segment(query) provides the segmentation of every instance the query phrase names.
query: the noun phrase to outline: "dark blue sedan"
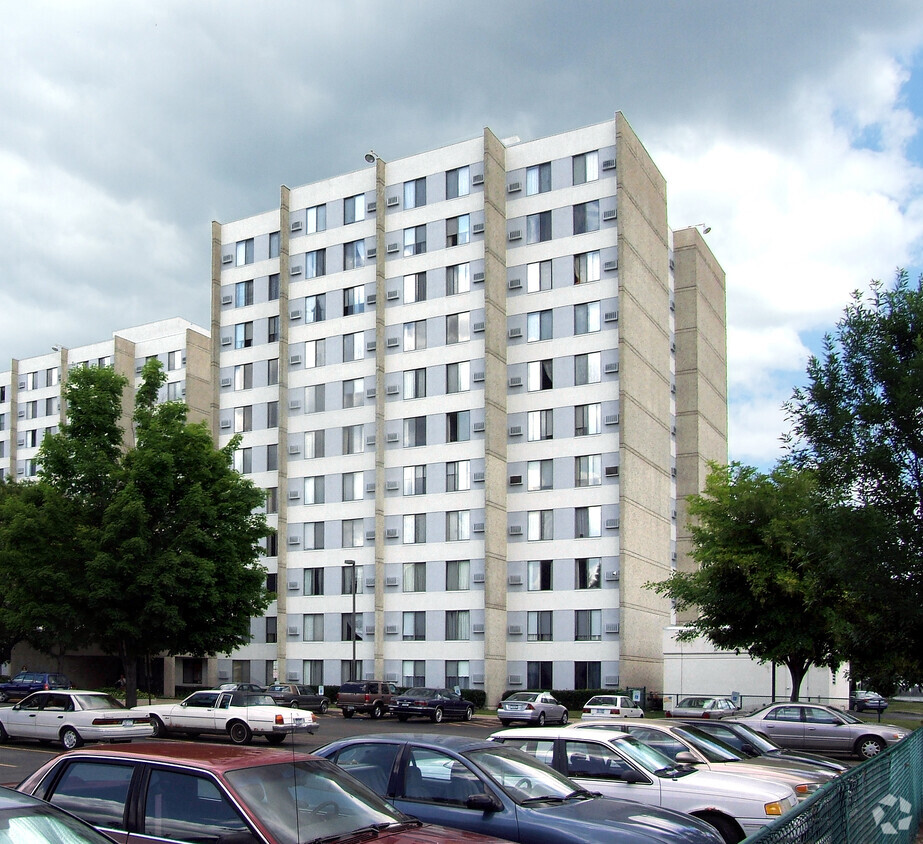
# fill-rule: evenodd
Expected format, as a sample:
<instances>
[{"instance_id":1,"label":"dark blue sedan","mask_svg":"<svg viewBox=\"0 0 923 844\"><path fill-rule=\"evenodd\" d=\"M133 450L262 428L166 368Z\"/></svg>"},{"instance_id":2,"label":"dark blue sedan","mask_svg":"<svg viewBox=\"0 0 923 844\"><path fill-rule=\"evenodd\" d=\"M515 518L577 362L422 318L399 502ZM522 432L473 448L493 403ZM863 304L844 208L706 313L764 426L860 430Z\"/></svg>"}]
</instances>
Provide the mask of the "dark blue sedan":
<instances>
[{"instance_id":1,"label":"dark blue sedan","mask_svg":"<svg viewBox=\"0 0 923 844\"><path fill-rule=\"evenodd\" d=\"M516 748L461 736L440 736L395 733L351 737L327 745L314 752L330 759L399 809L424 821L530 844L721 844L722 840L711 826L688 815L630 801L607 798L583 789L569 779Z\"/></svg>"},{"instance_id":2,"label":"dark blue sedan","mask_svg":"<svg viewBox=\"0 0 923 844\"><path fill-rule=\"evenodd\" d=\"M445 718L462 719L468 721L472 719L474 714L474 705L455 692L442 688L414 687L393 699L390 711L402 722L414 716L425 717L437 724Z\"/></svg>"}]
</instances>

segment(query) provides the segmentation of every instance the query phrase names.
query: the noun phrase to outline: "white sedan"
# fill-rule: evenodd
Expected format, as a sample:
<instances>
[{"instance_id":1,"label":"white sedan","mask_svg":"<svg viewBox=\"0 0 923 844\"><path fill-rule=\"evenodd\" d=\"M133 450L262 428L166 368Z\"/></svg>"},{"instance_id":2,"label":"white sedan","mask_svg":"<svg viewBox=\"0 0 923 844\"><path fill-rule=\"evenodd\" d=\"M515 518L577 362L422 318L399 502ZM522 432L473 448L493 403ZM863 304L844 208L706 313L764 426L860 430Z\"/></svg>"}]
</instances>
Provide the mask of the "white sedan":
<instances>
[{"instance_id":1,"label":"white sedan","mask_svg":"<svg viewBox=\"0 0 923 844\"><path fill-rule=\"evenodd\" d=\"M558 728L504 730L492 734L491 739L520 749L557 770L585 788L605 795L672 809L696 816L715 827L727 844L732 844L752 834L794 807L798 801L792 788L784 784L762 780L757 777L680 767L658 751L619 731L578 729Z\"/></svg>"},{"instance_id":2,"label":"white sedan","mask_svg":"<svg viewBox=\"0 0 923 844\"><path fill-rule=\"evenodd\" d=\"M154 737L164 737L173 732L194 736L200 734L226 734L235 745L249 744L254 736L264 736L271 745L281 743L287 734L297 732L315 733L319 725L311 712L278 706L268 694L221 689L195 692L179 703L135 707L134 711L149 713Z\"/></svg>"},{"instance_id":3,"label":"white sedan","mask_svg":"<svg viewBox=\"0 0 923 844\"><path fill-rule=\"evenodd\" d=\"M625 695L596 695L588 700L583 707L581 720L606 720L614 718L644 718L644 710Z\"/></svg>"},{"instance_id":4,"label":"white sedan","mask_svg":"<svg viewBox=\"0 0 923 844\"><path fill-rule=\"evenodd\" d=\"M151 722L148 714L127 709L122 703L106 693L80 690L50 690L34 692L12 707L0 708L0 743L12 738L26 738L44 741L59 741L68 749L78 748L85 742L103 741L108 742L129 741L135 738L150 738L152 734Z\"/></svg>"}]
</instances>

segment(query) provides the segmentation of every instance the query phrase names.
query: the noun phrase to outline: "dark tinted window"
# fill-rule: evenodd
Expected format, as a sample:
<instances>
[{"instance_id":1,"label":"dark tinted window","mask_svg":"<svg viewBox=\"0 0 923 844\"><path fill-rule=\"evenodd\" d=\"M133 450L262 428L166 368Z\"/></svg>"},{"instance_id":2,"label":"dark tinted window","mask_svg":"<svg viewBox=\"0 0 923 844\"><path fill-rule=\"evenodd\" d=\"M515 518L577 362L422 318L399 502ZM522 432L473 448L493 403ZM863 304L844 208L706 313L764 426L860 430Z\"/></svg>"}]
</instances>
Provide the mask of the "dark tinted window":
<instances>
[{"instance_id":1,"label":"dark tinted window","mask_svg":"<svg viewBox=\"0 0 923 844\"><path fill-rule=\"evenodd\" d=\"M92 762L87 761L68 764L52 795L45 797L51 802L77 815L94 826L108 829L123 830L125 804L134 768L131 764Z\"/></svg>"},{"instance_id":2,"label":"dark tinted window","mask_svg":"<svg viewBox=\"0 0 923 844\"><path fill-rule=\"evenodd\" d=\"M211 780L190 774L164 770L153 769L149 780L144 809L144 831L147 835L173 839L198 844L210 844L218 841L221 836L249 831L247 826L226 797Z\"/></svg>"}]
</instances>

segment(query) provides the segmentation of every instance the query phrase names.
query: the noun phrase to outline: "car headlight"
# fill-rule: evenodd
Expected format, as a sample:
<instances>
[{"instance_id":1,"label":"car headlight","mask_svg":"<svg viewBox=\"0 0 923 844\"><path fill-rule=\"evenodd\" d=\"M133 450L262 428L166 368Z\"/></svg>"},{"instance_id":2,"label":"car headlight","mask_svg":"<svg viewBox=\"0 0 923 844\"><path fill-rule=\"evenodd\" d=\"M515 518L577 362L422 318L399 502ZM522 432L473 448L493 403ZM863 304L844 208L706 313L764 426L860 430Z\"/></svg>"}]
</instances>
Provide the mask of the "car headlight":
<instances>
[{"instance_id":1,"label":"car headlight","mask_svg":"<svg viewBox=\"0 0 923 844\"><path fill-rule=\"evenodd\" d=\"M768 816L780 816L785 812L785 808L781 802L777 801L773 801L764 805L765 814Z\"/></svg>"},{"instance_id":2,"label":"car headlight","mask_svg":"<svg viewBox=\"0 0 923 844\"><path fill-rule=\"evenodd\" d=\"M809 783L803 783L796 786L794 790L799 795L808 795L813 793L819 789L821 784L816 782Z\"/></svg>"}]
</instances>

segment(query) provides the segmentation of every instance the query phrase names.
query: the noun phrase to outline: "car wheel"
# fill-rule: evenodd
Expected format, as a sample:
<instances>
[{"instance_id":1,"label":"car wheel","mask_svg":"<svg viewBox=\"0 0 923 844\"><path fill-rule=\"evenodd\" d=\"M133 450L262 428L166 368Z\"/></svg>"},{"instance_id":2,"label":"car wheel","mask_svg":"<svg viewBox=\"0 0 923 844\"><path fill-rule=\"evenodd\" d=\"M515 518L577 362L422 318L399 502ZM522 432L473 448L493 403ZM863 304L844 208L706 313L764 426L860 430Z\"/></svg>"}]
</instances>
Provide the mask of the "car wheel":
<instances>
[{"instance_id":1,"label":"car wheel","mask_svg":"<svg viewBox=\"0 0 923 844\"><path fill-rule=\"evenodd\" d=\"M0 693L0 703L4 703L8 701L8 697L5 693L1 692Z\"/></svg>"},{"instance_id":2,"label":"car wheel","mask_svg":"<svg viewBox=\"0 0 923 844\"><path fill-rule=\"evenodd\" d=\"M537 723L541 727L545 725L546 717L544 712L540 712L539 715Z\"/></svg>"},{"instance_id":3,"label":"car wheel","mask_svg":"<svg viewBox=\"0 0 923 844\"><path fill-rule=\"evenodd\" d=\"M384 711L383 707L381 703L376 703L373 708L370 714L370 717L375 720L381 719L383 717Z\"/></svg>"},{"instance_id":4,"label":"car wheel","mask_svg":"<svg viewBox=\"0 0 923 844\"><path fill-rule=\"evenodd\" d=\"M290 708L293 709L299 709L299 702L295 700L292 700L290 704Z\"/></svg>"},{"instance_id":5,"label":"car wheel","mask_svg":"<svg viewBox=\"0 0 923 844\"><path fill-rule=\"evenodd\" d=\"M569 713L566 708L563 712L560 723L564 725L568 724L569 718Z\"/></svg>"},{"instance_id":6,"label":"car wheel","mask_svg":"<svg viewBox=\"0 0 923 844\"><path fill-rule=\"evenodd\" d=\"M432 722L437 723L441 723L444 715L442 707L438 707L432 712L431 718Z\"/></svg>"},{"instance_id":7,"label":"car wheel","mask_svg":"<svg viewBox=\"0 0 923 844\"><path fill-rule=\"evenodd\" d=\"M247 724L241 721L234 721L228 727L228 734L232 742L236 745L246 745L251 743L252 739L252 731Z\"/></svg>"},{"instance_id":8,"label":"car wheel","mask_svg":"<svg viewBox=\"0 0 923 844\"><path fill-rule=\"evenodd\" d=\"M474 714L474 708L470 706L465 708L464 719L466 721L472 721Z\"/></svg>"},{"instance_id":9,"label":"car wheel","mask_svg":"<svg viewBox=\"0 0 923 844\"><path fill-rule=\"evenodd\" d=\"M343 717L349 719L347 718L352 718L354 714L354 710L344 709L342 712Z\"/></svg>"},{"instance_id":10,"label":"car wheel","mask_svg":"<svg viewBox=\"0 0 923 844\"><path fill-rule=\"evenodd\" d=\"M271 745L278 745L283 743L285 739L286 735L285 733L274 733L270 734L267 734L266 737L267 742Z\"/></svg>"},{"instance_id":11,"label":"car wheel","mask_svg":"<svg viewBox=\"0 0 923 844\"><path fill-rule=\"evenodd\" d=\"M398 720L403 723L407 721L409 717L410 716L402 714L397 716Z\"/></svg>"},{"instance_id":12,"label":"car wheel","mask_svg":"<svg viewBox=\"0 0 923 844\"><path fill-rule=\"evenodd\" d=\"M83 741L78 732L72 727L65 727L60 734L61 741L66 750L72 750L80 747L83 745Z\"/></svg>"},{"instance_id":13,"label":"car wheel","mask_svg":"<svg viewBox=\"0 0 923 844\"><path fill-rule=\"evenodd\" d=\"M706 812L694 816L712 826L718 833L726 844L736 844L745 838L744 833L736 822L726 816Z\"/></svg>"},{"instance_id":14,"label":"car wheel","mask_svg":"<svg viewBox=\"0 0 923 844\"><path fill-rule=\"evenodd\" d=\"M5 743L9 740L9 736L7 732L2 723L0 723L0 744Z\"/></svg>"},{"instance_id":15,"label":"car wheel","mask_svg":"<svg viewBox=\"0 0 923 844\"><path fill-rule=\"evenodd\" d=\"M865 759L869 759L873 758L882 752L886 748L883 740L874 736L864 736L857 741L856 748L856 754Z\"/></svg>"},{"instance_id":16,"label":"car wheel","mask_svg":"<svg viewBox=\"0 0 923 844\"><path fill-rule=\"evenodd\" d=\"M153 730L152 735L155 738L167 738L168 732L163 721L158 716L154 715L150 717Z\"/></svg>"},{"instance_id":17,"label":"car wheel","mask_svg":"<svg viewBox=\"0 0 923 844\"><path fill-rule=\"evenodd\" d=\"M321 702L319 709L320 714L326 714L328 710L329 706L328 702L326 700Z\"/></svg>"}]
</instances>

